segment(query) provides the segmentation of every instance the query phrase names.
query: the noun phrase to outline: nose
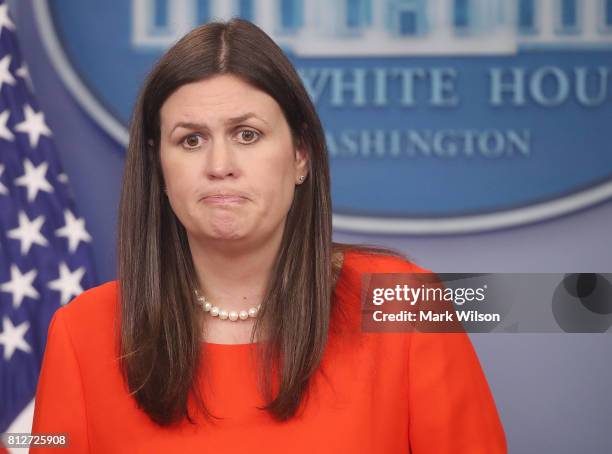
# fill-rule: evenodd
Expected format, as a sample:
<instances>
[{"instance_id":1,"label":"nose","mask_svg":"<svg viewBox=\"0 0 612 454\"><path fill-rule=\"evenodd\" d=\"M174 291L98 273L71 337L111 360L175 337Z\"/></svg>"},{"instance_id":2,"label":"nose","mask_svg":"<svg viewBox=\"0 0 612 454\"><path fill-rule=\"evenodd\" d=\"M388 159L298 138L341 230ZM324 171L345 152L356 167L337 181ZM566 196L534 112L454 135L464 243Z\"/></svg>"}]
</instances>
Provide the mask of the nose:
<instances>
[{"instance_id":1,"label":"nose","mask_svg":"<svg viewBox=\"0 0 612 454\"><path fill-rule=\"evenodd\" d=\"M214 139L212 144L207 153L206 172L209 179L222 179L228 177L236 177L238 173L232 148L226 144L222 138Z\"/></svg>"}]
</instances>

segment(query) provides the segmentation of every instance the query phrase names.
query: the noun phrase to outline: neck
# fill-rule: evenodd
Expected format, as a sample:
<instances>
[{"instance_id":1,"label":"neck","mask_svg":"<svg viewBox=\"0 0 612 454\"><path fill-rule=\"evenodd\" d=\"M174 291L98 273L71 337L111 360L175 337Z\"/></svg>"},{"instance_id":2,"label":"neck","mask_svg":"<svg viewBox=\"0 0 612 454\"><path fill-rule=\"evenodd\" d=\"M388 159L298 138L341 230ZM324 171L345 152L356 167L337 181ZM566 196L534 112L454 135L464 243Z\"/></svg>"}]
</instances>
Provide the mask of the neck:
<instances>
[{"instance_id":1,"label":"neck","mask_svg":"<svg viewBox=\"0 0 612 454\"><path fill-rule=\"evenodd\" d=\"M200 291L212 303L228 310L242 310L261 304L281 242L282 236L282 231L280 235L276 235L266 241L259 241L255 244L243 247L236 244L228 245L225 241L205 240L196 240L189 237L189 242Z\"/></svg>"}]
</instances>

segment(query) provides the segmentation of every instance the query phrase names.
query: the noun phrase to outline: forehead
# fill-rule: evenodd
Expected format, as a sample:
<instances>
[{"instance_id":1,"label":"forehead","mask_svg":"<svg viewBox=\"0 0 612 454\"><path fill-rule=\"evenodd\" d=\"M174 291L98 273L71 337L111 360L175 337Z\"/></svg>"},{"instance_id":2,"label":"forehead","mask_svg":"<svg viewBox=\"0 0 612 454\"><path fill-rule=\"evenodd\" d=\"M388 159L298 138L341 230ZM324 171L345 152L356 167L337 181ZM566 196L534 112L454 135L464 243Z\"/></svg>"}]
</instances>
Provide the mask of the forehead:
<instances>
[{"instance_id":1,"label":"forehead","mask_svg":"<svg viewBox=\"0 0 612 454\"><path fill-rule=\"evenodd\" d=\"M266 120L275 121L282 113L280 106L271 96L237 77L232 75L220 75L181 86L168 97L160 109L160 117L162 124L172 121L183 120L210 120L217 119L221 122L224 118L235 117L246 112L252 112Z\"/></svg>"}]
</instances>

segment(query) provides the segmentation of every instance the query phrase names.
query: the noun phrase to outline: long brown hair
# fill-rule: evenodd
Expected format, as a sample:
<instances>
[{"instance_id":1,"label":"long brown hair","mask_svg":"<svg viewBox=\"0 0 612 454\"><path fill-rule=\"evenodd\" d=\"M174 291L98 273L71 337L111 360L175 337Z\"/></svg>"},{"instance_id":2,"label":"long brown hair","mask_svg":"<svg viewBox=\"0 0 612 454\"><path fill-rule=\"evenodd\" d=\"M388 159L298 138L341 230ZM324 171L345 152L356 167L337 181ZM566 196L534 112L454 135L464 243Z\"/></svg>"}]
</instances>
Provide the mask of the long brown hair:
<instances>
[{"instance_id":1,"label":"long brown hair","mask_svg":"<svg viewBox=\"0 0 612 454\"><path fill-rule=\"evenodd\" d=\"M164 185L159 156L160 124L159 112L166 99L180 86L220 74L232 74L273 97L281 108L290 127L295 144L303 145L308 154L309 168L307 180L297 187L287 218L282 240L251 339L267 339L257 344L260 385L267 405L263 408L279 421L291 418L298 410L308 387L309 380L320 364L326 344L332 315L333 289L342 264L334 258L352 246L332 243L332 220L329 169L323 129L314 107L296 71L279 47L260 29L248 21L233 19L228 22L213 22L194 29L174 45L151 70L140 93L133 113L122 187L118 224L119 330L118 349L123 378L139 407L162 427L178 422L185 417L193 423L188 407L189 395L193 396L198 407L209 420L217 419L207 409L195 381L203 360L201 340L201 311L194 302L195 272L185 230L172 210L163 190ZM369 252L390 252L370 247Z\"/></svg>"},{"instance_id":2,"label":"long brown hair","mask_svg":"<svg viewBox=\"0 0 612 454\"><path fill-rule=\"evenodd\" d=\"M273 97L282 109L297 144L304 145L308 153L309 171L305 182L297 187L288 215L281 244L251 338L267 339L257 344L260 384L267 403L264 409L280 422L296 415L309 381L321 361L328 336L334 283L339 271L339 264L332 264L332 217L328 161L323 130L315 109L296 71L279 47L260 29L248 21L233 19L226 23L214 22L194 29L174 45L152 69L140 93L132 116L119 211L118 242L118 275L120 282L120 300L118 318L120 325L119 353L124 380L139 406L161 427L178 422L184 417L193 422L187 406L190 392L208 420L217 418L209 412L195 383L201 364L201 313L194 301L195 273L185 230L173 212L165 195L159 155L160 125L159 111L166 99L180 86L220 74L232 74Z\"/></svg>"}]
</instances>

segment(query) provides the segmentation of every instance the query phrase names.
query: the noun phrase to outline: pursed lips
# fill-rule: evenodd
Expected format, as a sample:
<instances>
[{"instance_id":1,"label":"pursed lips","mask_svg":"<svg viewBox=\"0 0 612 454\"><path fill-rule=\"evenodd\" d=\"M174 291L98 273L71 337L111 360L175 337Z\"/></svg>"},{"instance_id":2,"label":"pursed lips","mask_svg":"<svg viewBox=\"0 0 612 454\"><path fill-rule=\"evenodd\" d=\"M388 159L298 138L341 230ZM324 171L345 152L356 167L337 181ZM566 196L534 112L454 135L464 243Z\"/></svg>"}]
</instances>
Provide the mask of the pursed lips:
<instances>
[{"instance_id":1,"label":"pursed lips","mask_svg":"<svg viewBox=\"0 0 612 454\"><path fill-rule=\"evenodd\" d=\"M245 202L247 198L241 195L229 193L219 193L217 194L210 194L202 197L201 201L208 204L218 205L237 204Z\"/></svg>"}]
</instances>

